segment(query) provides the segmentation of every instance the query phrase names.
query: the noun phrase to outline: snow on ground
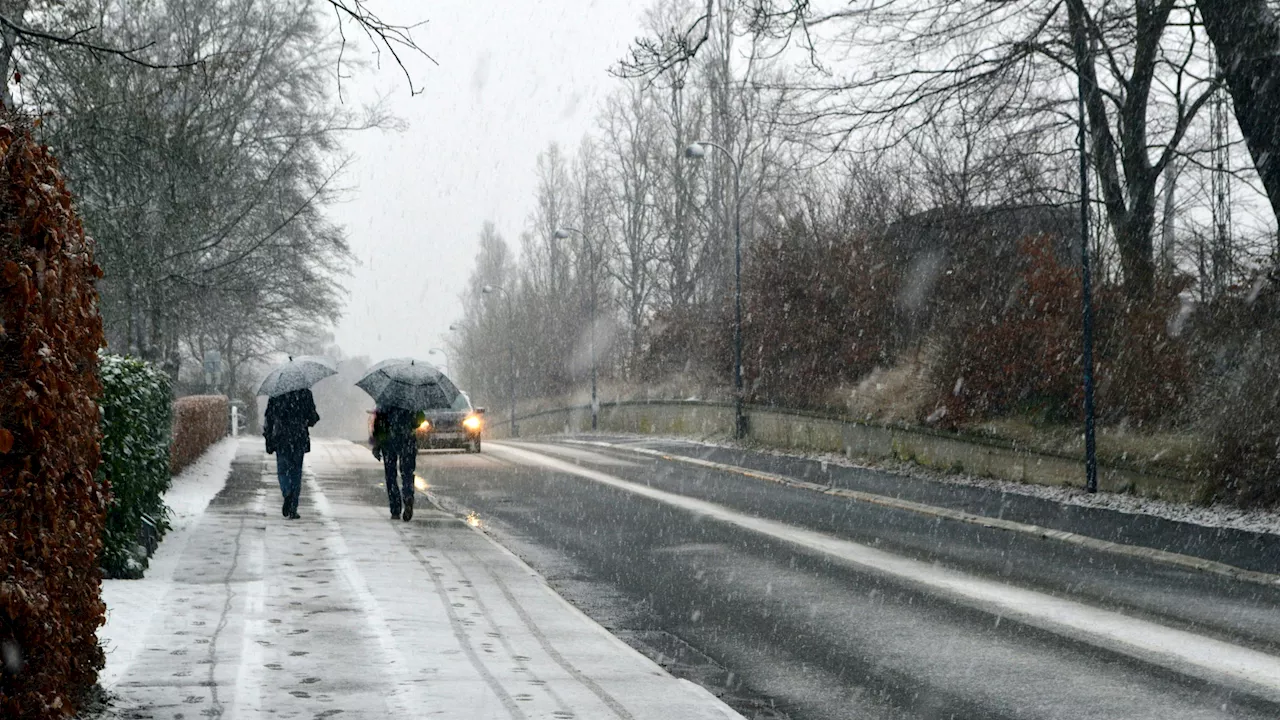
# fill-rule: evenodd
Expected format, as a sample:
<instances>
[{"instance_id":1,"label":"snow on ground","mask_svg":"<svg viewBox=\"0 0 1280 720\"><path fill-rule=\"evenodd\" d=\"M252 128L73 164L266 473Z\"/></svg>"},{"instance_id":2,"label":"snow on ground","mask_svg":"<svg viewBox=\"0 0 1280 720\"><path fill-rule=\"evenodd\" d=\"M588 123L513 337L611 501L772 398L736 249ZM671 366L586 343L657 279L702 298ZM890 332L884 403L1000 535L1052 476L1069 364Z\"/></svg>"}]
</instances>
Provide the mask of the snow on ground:
<instances>
[{"instance_id":1,"label":"snow on ground","mask_svg":"<svg viewBox=\"0 0 1280 720\"><path fill-rule=\"evenodd\" d=\"M723 441L695 440L685 437L634 436L636 440L674 441L728 449L747 449L781 457L800 458L843 467L864 469L893 474L918 480L969 486L1039 498L1069 505L1110 509L1119 512L1145 515L1198 525L1280 535L1280 509L1261 509L1247 510L1225 505L1202 506L1100 491L1092 495L1077 487L1040 485L958 474L946 473L903 461L872 461L848 457L843 454L816 452L809 453L750 446Z\"/></svg>"},{"instance_id":2,"label":"snow on ground","mask_svg":"<svg viewBox=\"0 0 1280 720\"><path fill-rule=\"evenodd\" d=\"M977 487L1046 499L1068 505L1109 509L1118 512L1140 514L1209 527L1215 527L1280 535L1280 510L1248 510L1226 505L1202 506L1111 492L1086 493L1082 488L1067 486L1048 486L1015 482L965 475L951 475L915 467L901 463L892 463L889 467L877 469L900 473L940 482Z\"/></svg>"},{"instance_id":3,"label":"snow on ground","mask_svg":"<svg viewBox=\"0 0 1280 720\"><path fill-rule=\"evenodd\" d=\"M165 493L164 500L170 511L170 522L173 530L187 527L193 520L202 514L210 501L224 486L242 438L227 437L212 446L189 466L172 479L170 489ZM259 438L251 438L246 441L260 442Z\"/></svg>"},{"instance_id":4,"label":"snow on ground","mask_svg":"<svg viewBox=\"0 0 1280 720\"><path fill-rule=\"evenodd\" d=\"M99 676L100 685L108 689L115 685L139 651L156 608L169 588L179 560L189 539L191 528L213 498L224 486L230 472L231 465L241 442L261 442L258 438L226 438L212 446L190 466L174 477L164 499L170 510L171 529L163 538L143 578L138 580L103 580L102 597L107 607L106 624L98 630L99 642L106 653L106 666Z\"/></svg>"}]
</instances>

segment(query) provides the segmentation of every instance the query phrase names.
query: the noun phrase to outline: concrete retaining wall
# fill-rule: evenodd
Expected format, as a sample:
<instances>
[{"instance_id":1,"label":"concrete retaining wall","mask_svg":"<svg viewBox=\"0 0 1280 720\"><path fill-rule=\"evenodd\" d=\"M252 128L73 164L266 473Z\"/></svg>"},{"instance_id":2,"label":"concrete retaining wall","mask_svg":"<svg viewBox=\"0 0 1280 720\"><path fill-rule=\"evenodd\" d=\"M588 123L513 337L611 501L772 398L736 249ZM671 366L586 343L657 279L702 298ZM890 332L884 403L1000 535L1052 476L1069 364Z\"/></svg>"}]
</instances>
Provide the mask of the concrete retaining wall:
<instances>
[{"instance_id":1,"label":"concrete retaining wall","mask_svg":"<svg viewBox=\"0 0 1280 720\"><path fill-rule=\"evenodd\" d=\"M1084 480L1083 459L1032 452L1013 445L918 429L865 424L823 416L761 408L747 408L750 440L761 445L789 450L843 453L851 458L908 460L933 469L1034 484L1083 486ZM600 406L598 431L677 436L707 439L729 437L733 426L733 409L731 405L694 402L626 402ZM1099 466L1099 489L1116 492L1133 492L1142 496L1182 501L1194 500L1198 494L1196 482L1131 468ZM518 420L521 437L576 433L590 431L590 408L572 407L533 414ZM507 435L507 423L493 417L487 432L496 439Z\"/></svg>"}]
</instances>

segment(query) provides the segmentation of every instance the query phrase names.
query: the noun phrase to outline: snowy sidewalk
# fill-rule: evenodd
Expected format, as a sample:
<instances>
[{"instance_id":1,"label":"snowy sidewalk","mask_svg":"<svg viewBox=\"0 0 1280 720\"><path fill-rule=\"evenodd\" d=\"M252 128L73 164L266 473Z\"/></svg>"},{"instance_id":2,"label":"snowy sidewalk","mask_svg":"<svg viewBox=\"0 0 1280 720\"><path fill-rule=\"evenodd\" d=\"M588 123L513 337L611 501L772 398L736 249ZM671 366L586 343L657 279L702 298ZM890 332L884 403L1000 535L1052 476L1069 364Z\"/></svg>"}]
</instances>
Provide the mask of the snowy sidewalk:
<instances>
[{"instance_id":1,"label":"snowy sidewalk","mask_svg":"<svg viewBox=\"0 0 1280 720\"><path fill-rule=\"evenodd\" d=\"M345 442L316 441L308 460L299 521L282 519L273 465L256 439L245 439L231 464L226 446L191 478L178 478L174 492L188 479L206 495L220 462L230 475L205 510L165 539L145 580L107 582L108 623L101 633L108 655L102 683L117 697L115 712L128 717L197 718L307 717L496 718L733 718L738 716L702 688L674 678L561 599L525 563L457 519L428 506L422 494L412 523L389 521L379 467L366 450ZM189 504L199 504L200 492L187 492Z\"/></svg>"}]
</instances>

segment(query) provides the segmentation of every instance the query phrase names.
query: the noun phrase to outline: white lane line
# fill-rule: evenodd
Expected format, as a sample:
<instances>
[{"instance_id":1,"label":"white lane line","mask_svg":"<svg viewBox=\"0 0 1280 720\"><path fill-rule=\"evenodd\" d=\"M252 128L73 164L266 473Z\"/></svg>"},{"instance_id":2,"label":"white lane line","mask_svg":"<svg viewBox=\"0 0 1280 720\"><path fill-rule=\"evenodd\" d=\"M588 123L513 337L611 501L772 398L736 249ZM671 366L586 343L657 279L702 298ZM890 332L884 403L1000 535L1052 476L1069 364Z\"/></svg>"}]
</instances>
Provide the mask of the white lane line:
<instances>
[{"instance_id":1,"label":"white lane line","mask_svg":"<svg viewBox=\"0 0 1280 720\"><path fill-rule=\"evenodd\" d=\"M572 444L592 446L657 457L667 460L735 474L858 501L935 517L941 517L984 527L1020 533L1120 555L1158 562L1186 569L1210 573L1271 587L1280 587L1280 575L1242 568L1218 561L1141 546L1122 544L1076 533L905 500L888 496L813 483L781 475L650 449L597 441L564 440ZM530 442L531 447L543 447Z\"/></svg>"},{"instance_id":2,"label":"white lane line","mask_svg":"<svg viewBox=\"0 0 1280 720\"><path fill-rule=\"evenodd\" d=\"M491 442L490 448L524 463L574 475L684 509L690 512L823 553L860 567L909 582L958 603L1177 671L1235 687L1280 702L1280 658L1261 652L1069 600L976 577L817 532L743 514L717 504L664 491L526 450Z\"/></svg>"}]
</instances>

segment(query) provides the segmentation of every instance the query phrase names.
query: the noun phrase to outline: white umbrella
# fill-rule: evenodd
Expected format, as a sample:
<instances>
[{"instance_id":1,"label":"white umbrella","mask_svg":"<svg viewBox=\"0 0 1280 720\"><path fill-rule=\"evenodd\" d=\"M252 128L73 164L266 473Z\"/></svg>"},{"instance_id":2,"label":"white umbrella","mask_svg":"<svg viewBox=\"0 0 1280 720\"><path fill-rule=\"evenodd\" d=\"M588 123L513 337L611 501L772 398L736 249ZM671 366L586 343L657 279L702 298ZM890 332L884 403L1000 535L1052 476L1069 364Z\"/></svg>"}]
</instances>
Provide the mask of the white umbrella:
<instances>
[{"instance_id":1,"label":"white umbrella","mask_svg":"<svg viewBox=\"0 0 1280 720\"><path fill-rule=\"evenodd\" d=\"M318 381L326 377L337 374L336 364L330 359L316 356L289 357L289 361L273 369L264 379L257 394L274 397L298 390L312 387Z\"/></svg>"}]
</instances>

